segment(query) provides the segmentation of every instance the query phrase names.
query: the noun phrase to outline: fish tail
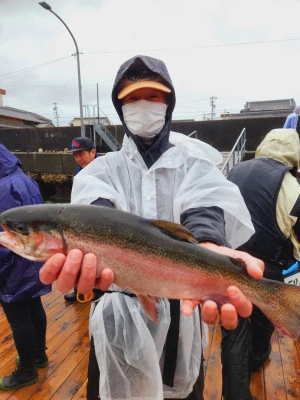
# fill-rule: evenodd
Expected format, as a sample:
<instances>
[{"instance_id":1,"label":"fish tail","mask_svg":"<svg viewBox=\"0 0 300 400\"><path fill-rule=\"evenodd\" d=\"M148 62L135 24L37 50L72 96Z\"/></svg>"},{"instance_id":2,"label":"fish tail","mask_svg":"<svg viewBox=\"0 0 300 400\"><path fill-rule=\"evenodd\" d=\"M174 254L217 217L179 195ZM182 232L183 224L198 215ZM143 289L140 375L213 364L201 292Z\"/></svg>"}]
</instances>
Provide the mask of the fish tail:
<instances>
[{"instance_id":1,"label":"fish tail","mask_svg":"<svg viewBox=\"0 0 300 400\"><path fill-rule=\"evenodd\" d=\"M274 325L277 328L287 335L294 339L298 338L300 334L300 287L294 285L283 283L284 282L269 281L269 282L265 289L267 290L267 302L265 298L263 302L257 300L252 302L257 306L258 306Z\"/></svg>"}]
</instances>

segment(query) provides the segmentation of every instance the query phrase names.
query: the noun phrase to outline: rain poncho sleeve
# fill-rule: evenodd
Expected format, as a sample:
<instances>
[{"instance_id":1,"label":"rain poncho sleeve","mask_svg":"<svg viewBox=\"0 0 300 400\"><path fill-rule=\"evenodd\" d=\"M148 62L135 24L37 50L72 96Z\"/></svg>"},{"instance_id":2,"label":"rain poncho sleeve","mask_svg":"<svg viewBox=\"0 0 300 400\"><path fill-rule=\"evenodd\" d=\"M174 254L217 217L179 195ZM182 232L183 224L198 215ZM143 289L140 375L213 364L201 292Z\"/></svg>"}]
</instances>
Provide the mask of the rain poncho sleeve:
<instances>
[{"instance_id":1,"label":"rain poncho sleeve","mask_svg":"<svg viewBox=\"0 0 300 400\"><path fill-rule=\"evenodd\" d=\"M248 239L254 233L250 217L237 187L226 179L216 166L222 159L220 153L204 143L174 132L169 139L175 145L168 149L148 170L132 139L126 139L121 150L96 159L75 177L70 202L78 204L90 204L100 198L107 199L118 209L148 218L169 220L179 223L182 214L189 209L203 207L219 207L224 214L226 237L231 246L236 247ZM92 311L90 321L90 331L94 338L97 359L100 369L100 392L102 400L114 399L131 400L161 400L165 398L186 398L191 391L198 376L201 362L202 346L205 340L201 341L199 314L196 310L190 318L180 314L179 338L177 360L173 388L163 384L161 374L164 357L164 345L170 322L170 308L168 299L161 299L157 305L159 324L153 324L145 315L136 297L131 297L118 293L104 295ZM114 290L121 291L121 289L113 285Z\"/></svg>"}]
</instances>

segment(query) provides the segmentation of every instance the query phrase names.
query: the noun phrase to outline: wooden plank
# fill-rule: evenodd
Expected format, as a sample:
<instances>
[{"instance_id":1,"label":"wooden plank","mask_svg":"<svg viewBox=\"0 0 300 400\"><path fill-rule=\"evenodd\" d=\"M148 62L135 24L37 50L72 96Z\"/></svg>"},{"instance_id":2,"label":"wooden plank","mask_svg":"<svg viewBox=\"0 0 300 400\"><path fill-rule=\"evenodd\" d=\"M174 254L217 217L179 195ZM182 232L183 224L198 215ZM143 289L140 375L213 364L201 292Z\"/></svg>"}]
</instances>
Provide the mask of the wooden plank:
<instances>
[{"instance_id":1,"label":"wooden plank","mask_svg":"<svg viewBox=\"0 0 300 400\"><path fill-rule=\"evenodd\" d=\"M63 293L56 289L56 281L53 285L52 283L52 291L48 294L44 296L42 296L42 301L45 309L46 309L55 301L63 298Z\"/></svg>"},{"instance_id":2,"label":"wooden plank","mask_svg":"<svg viewBox=\"0 0 300 400\"><path fill-rule=\"evenodd\" d=\"M210 326L210 334L212 337L211 346L207 348L207 353L205 356L207 364L205 379L204 394L204 400L220 400L222 397L222 375L220 351L221 335L221 329L219 323L216 323L213 330Z\"/></svg>"},{"instance_id":3,"label":"wooden plank","mask_svg":"<svg viewBox=\"0 0 300 400\"><path fill-rule=\"evenodd\" d=\"M86 398L86 385L82 385L86 380L87 374L88 358L89 360L88 352L68 377L54 394L51 398L51 400L74 399Z\"/></svg>"},{"instance_id":4,"label":"wooden plank","mask_svg":"<svg viewBox=\"0 0 300 400\"><path fill-rule=\"evenodd\" d=\"M86 393L87 379L86 379L82 381L84 382L83 383L79 389L76 393L72 398L72 400L77 400L86 399ZM86 373L85 378L87 375L87 371L86 369Z\"/></svg>"},{"instance_id":5,"label":"wooden plank","mask_svg":"<svg viewBox=\"0 0 300 400\"><path fill-rule=\"evenodd\" d=\"M282 361L282 367L284 378L286 395L287 400L291 400L300 399L300 366L299 355L295 341L294 341L288 337L281 334L277 334L279 335L281 357Z\"/></svg>"},{"instance_id":6,"label":"wooden plank","mask_svg":"<svg viewBox=\"0 0 300 400\"><path fill-rule=\"evenodd\" d=\"M252 396L254 396L259 400L264 400L265 398L264 376L263 370L263 368L261 371L252 373L251 377L250 388L250 389Z\"/></svg>"},{"instance_id":7,"label":"wooden plank","mask_svg":"<svg viewBox=\"0 0 300 400\"><path fill-rule=\"evenodd\" d=\"M38 386L31 394L34 400L45 400L45 398L50 399L65 382L84 357L87 363L87 357L89 350L89 344L90 342L88 333L84 328L78 336L75 335L71 337L59 347L51 357L51 361L45 383L43 386L43 390L40 391ZM76 383L75 391L73 391L73 395L78 388L78 384ZM72 357L68 357L70 353L72 353ZM63 361L68 360L68 363Z\"/></svg>"},{"instance_id":8,"label":"wooden plank","mask_svg":"<svg viewBox=\"0 0 300 400\"><path fill-rule=\"evenodd\" d=\"M285 386L284 377L283 379L282 363L279 345L278 337L278 333L275 329L271 339L272 351L268 360L264 363L263 367L264 374L265 392L265 396L266 400L278 399L279 400L286 400Z\"/></svg>"},{"instance_id":9,"label":"wooden plank","mask_svg":"<svg viewBox=\"0 0 300 400\"><path fill-rule=\"evenodd\" d=\"M77 327L76 331L69 332L65 329L64 334L58 341L59 335L53 337L54 346L49 347L50 362L49 367L38 370L39 376L39 381L34 385L19 389L15 393L20 392L20 395L23 395L25 400L31 398L35 400L49 400L51 398L70 375L77 366L87 355L89 351L89 336L88 334L86 320L83 320Z\"/></svg>"}]
</instances>

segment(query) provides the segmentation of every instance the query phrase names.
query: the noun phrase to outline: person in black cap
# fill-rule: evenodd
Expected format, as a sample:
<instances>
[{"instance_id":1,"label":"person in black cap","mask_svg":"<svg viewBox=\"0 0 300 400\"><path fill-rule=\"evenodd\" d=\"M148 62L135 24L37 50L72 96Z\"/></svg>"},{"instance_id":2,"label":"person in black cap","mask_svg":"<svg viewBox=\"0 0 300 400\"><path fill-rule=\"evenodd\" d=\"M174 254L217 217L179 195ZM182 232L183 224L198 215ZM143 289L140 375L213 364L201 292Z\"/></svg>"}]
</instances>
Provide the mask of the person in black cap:
<instances>
[{"instance_id":1,"label":"person in black cap","mask_svg":"<svg viewBox=\"0 0 300 400\"><path fill-rule=\"evenodd\" d=\"M75 161L78 165L78 170L77 168L76 174L77 174L92 161L98 156L96 150L95 146L91 139L84 137L77 137L72 140L71 146L70 153L73 153ZM75 286L73 291L64 295L65 301L70 302L75 302L77 299L77 289Z\"/></svg>"},{"instance_id":2,"label":"person in black cap","mask_svg":"<svg viewBox=\"0 0 300 400\"><path fill-rule=\"evenodd\" d=\"M78 165L79 166L77 172L76 170L76 174L79 172L97 157L96 149L94 144L91 139L90 139L86 137L77 137L72 140L70 152L72 152L74 156L75 161Z\"/></svg>"},{"instance_id":3,"label":"person in black cap","mask_svg":"<svg viewBox=\"0 0 300 400\"><path fill-rule=\"evenodd\" d=\"M111 207L150 219L157 219L179 223L189 229L201 246L209 248L213 251L244 260L248 272L255 278L261 278L263 263L246 253L234 249L246 241L254 232L250 216L237 186L227 180L216 166L222 159L220 153L205 143L171 131L172 115L175 105L175 90L164 62L152 57L140 55L132 58L121 65L117 73L112 93L112 100L124 128L125 132L122 149L99 157L75 177L71 197L71 204L90 204L96 215L98 206ZM207 325L202 325L199 309L193 309L201 302L185 299L172 301L161 297L155 303L144 295L143 300L157 311L158 323L153 323L144 312L138 296L113 284L113 271L105 267L105 261L99 254L99 262L102 268L100 280L96 274L97 258L93 253L82 254L81 249L72 249L68 255L56 254L47 260L39 276L44 283L57 280L57 287L64 292L76 284L80 292L86 293L95 286L107 291L92 307L90 320L91 346L88 371L87 400L105 399L110 400L160 400L169 398L176 399L203 400L203 388L204 380L202 356L206 340ZM252 310L252 305L236 287L230 287L227 293L233 303L221 306L221 323L228 329L236 328L238 313L248 318ZM218 315L217 303L205 300L200 310L204 321L213 323ZM115 250L115 262L122 262L119 252Z\"/></svg>"}]
</instances>

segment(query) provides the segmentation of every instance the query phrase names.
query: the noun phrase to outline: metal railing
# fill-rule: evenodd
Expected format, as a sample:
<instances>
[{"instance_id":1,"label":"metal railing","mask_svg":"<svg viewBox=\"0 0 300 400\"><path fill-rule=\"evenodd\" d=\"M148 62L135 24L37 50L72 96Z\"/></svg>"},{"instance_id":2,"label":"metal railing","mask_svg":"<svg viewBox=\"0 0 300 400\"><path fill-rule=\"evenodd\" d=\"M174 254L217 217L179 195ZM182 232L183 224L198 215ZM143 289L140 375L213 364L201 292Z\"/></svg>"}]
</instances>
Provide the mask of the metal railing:
<instances>
[{"instance_id":1,"label":"metal railing","mask_svg":"<svg viewBox=\"0 0 300 400\"><path fill-rule=\"evenodd\" d=\"M199 139L198 134L198 132L196 130L186 136L191 137L195 135L195 138L198 139ZM200 137L200 132L199 135Z\"/></svg>"},{"instance_id":2,"label":"metal railing","mask_svg":"<svg viewBox=\"0 0 300 400\"><path fill-rule=\"evenodd\" d=\"M121 145L118 141L110 132L104 125L101 126L97 124L94 124L94 133L97 133L104 141L109 147L112 151L115 151L120 150L121 146Z\"/></svg>"},{"instance_id":3,"label":"metal railing","mask_svg":"<svg viewBox=\"0 0 300 400\"><path fill-rule=\"evenodd\" d=\"M226 177L227 176L231 168L243 160L245 154L246 138L246 128L244 128L235 143L233 147L224 164L221 169L221 173L222 171Z\"/></svg>"}]
</instances>

